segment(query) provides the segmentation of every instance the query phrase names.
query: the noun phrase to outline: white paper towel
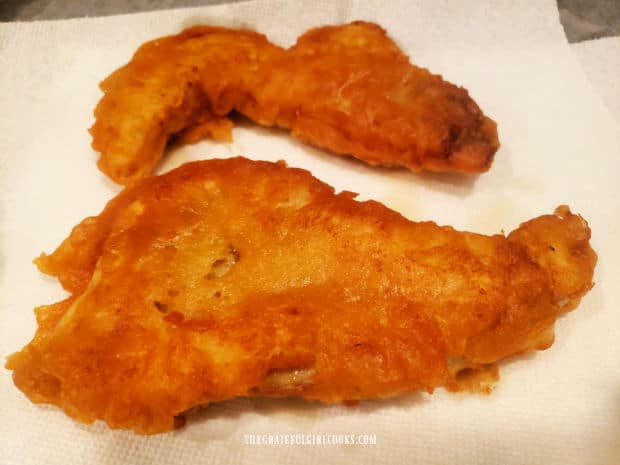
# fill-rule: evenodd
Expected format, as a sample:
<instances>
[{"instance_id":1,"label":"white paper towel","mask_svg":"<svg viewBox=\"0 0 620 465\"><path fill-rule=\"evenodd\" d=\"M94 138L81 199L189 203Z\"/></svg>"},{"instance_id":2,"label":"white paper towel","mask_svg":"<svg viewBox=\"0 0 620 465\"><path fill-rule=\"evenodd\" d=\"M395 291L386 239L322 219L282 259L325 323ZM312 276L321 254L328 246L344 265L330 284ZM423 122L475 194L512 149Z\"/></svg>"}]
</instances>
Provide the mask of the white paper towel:
<instances>
[{"instance_id":1,"label":"white paper towel","mask_svg":"<svg viewBox=\"0 0 620 465\"><path fill-rule=\"evenodd\" d=\"M608 37L571 44L571 49L576 55L586 74L590 80L595 90L599 95L616 120L620 125L620 36L617 37Z\"/></svg>"},{"instance_id":2,"label":"white paper towel","mask_svg":"<svg viewBox=\"0 0 620 465\"><path fill-rule=\"evenodd\" d=\"M92 111L100 96L96 83L128 60L141 42L198 23L252 27L267 34L273 41L286 46L309 27L364 18L382 24L415 62L468 89L483 110L498 122L502 145L491 171L477 178L421 174L375 169L304 146L282 132L249 125L235 129L233 145L205 142L173 151L159 170L163 172L187 160L243 154L256 159L286 159L290 165L310 169L317 177L339 188L360 192L363 198L374 198L414 219L427 219L485 233L511 230L521 221L550 211L565 202L591 222L594 245L600 256L595 286L575 312L558 321L556 343L550 350L504 364L499 385L492 395L483 397L438 391L433 395L415 395L392 400L362 402L358 407L320 406L293 400L239 400L213 406L191 419L185 429L149 438L108 429L104 424L80 425L53 407L34 406L12 385L9 372L0 369L0 464L103 464L300 463L535 464L617 464L620 457L620 345L618 341L620 289L620 190L617 179L620 169L618 128L588 82L564 38L554 1L433 1L264 1L125 16L0 25L0 145L1 239L0 354L5 356L27 344L36 328L32 307L59 300L64 294L57 282L41 275L30 262L42 251L52 251L80 219L98 212L119 189L96 169L87 128L92 124ZM266 433L377 434L376 446L244 446L244 435Z\"/></svg>"}]
</instances>

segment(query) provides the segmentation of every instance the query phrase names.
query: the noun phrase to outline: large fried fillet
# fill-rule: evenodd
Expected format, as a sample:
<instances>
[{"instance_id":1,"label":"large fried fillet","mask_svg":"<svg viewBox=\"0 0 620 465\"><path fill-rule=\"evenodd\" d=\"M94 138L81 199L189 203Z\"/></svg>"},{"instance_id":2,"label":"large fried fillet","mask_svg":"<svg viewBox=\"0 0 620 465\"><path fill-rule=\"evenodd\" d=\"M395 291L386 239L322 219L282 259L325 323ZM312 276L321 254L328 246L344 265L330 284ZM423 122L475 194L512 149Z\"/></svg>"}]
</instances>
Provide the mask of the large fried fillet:
<instances>
[{"instance_id":1,"label":"large fried fillet","mask_svg":"<svg viewBox=\"0 0 620 465\"><path fill-rule=\"evenodd\" d=\"M32 342L7 361L16 384L32 401L56 404L73 417L86 422L103 419L111 426L150 434L173 429L175 417L194 407L240 396L295 396L329 402L392 396L418 390L431 391L440 385L456 390L499 359L528 350L548 348L553 342L553 322L591 288L596 255L589 245L590 231L585 221L565 208L525 223L507 237L462 232L430 222L414 223L374 201L358 202L348 191L339 194L306 171L238 158L189 163L163 176L146 179L122 191L98 216L85 219L52 255L42 255L36 263L43 272L56 276L72 295L67 300L36 309L39 328ZM472 381L484 389L484 379Z\"/></svg>"},{"instance_id":2,"label":"large fried fillet","mask_svg":"<svg viewBox=\"0 0 620 465\"><path fill-rule=\"evenodd\" d=\"M95 111L96 122L91 129L94 149L100 152L99 168L115 181L126 184L149 174L162 156L169 138L175 135L188 143L208 134L219 140L231 138L232 123L225 116L235 109L260 124L290 129L295 136L311 144L339 154L351 155L372 165L401 166L413 170L480 172L487 170L499 145L495 123L484 115L466 91L421 68L414 66L379 26L364 21L345 25L316 28L302 35L294 46L286 50L271 44L264 36L251 31L202 26L189 29L177 35L157 39L141 46L128 64L117 70L100 84L104 94Z\"/></svg>"}]
</instances>

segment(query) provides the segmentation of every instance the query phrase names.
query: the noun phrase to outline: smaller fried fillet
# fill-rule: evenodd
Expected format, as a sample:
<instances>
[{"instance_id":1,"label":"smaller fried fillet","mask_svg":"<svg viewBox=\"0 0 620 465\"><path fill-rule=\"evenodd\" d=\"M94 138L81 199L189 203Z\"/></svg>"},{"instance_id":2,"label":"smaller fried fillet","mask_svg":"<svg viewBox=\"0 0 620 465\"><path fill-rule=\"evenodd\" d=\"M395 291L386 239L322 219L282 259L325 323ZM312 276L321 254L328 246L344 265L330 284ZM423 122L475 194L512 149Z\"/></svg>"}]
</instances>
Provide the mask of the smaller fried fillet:
<instances>
[{"instance_id":1,"label":"smaller fried fillet","mask_svg":"<svg viewBox=\"0 0 620 465\"><path fill-rule=\"evenodd\" d=\"M101 83L104 95L95 110L95 123L91 129L93 148L102 154L98 164L101 170L117 182L126 184L149 174L162 156L169 138L182 131L179 141L194 142L201 136L210 135L219 140L229 139L232 123L225 118L234 109L260 124L290 129L293 135L311 144L339 154L350 155L373 165L407 168L411 170L482 172L488 170L499 145L495 123L484 115L466 91L421 68L411 65L408 59L379 26L364 21L350 24L317 28L302 35L294 46L286 50L271 44L263 35L250 31L201 26L188 29L177 35L157 39L141 46L128 64L120 68Z\"/></svg>"},{"instance_id":2,"label":"smaller fried fillet","mask_svg":"<svg viewBox=\"0 0 620 465\"><path fill-rule=\"evenodd\" d=\"M170 430L177 416L195 407L240 396L294 396L329 402L393 396L437 387L486 389L488 380L474 375L494 372L493 362L513 354L551 346L555 319L591 288L596 255L589 245L590 231L585 221L564 207L521 225L507 237L460 232L428 222L414 223L374 201L358 202L350 192L338 193L303 170L239 158L189 163L161 177L148 178L128 188L110 202L99 216L85 219L52 255L42 255L36 263L43 272L56 276L71 295L66 301L36 309L39 328L31 343L8 359L15 383L32 401L55 404L73 417L86 422L103 419L112 427L152 433Z\"/></svg>"}]
</instances>

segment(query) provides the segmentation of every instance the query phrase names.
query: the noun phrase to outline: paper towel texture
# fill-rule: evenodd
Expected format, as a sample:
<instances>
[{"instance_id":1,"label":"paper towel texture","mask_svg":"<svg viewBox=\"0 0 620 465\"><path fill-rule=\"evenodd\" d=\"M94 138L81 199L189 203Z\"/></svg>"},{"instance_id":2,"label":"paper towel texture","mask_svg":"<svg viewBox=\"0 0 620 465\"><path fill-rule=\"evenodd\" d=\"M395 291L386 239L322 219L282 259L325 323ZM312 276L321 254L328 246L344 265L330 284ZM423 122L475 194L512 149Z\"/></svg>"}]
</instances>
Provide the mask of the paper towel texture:
<instances>
[{"instance_id":1,"label":"paper towel texture","mask_svg":"<svg viewBox=\"0 0 620 465\"><path fill-rule=\"evenodd\" d=\"M52 251L80 220L97 212L121 189L97 171L87 129L92 123L92 111L101 95L96 83L127 61L141 42L199 23L251 27L267 34L276 44L289 45L309 27L365 19L380 23L415 62L468 89L485 113L497 120L502 146L490 171L478 177L443 176L373 168L302 145L282 132L247 124L236 128L232 145L204 142L172 151L159 171L163 172L189 160L242 154L255 159L284 159L292 166L307 168L323 181L379 201L415 220L429 220L483 233L509 231L525 220L550 211L565 202L589 221L593 231L592 243L600 256L595 286L578 309L558 322L556 344L549 350L503 364L499 386L491 396L450 394L441 390L432 395L415 395L392 400L363 402L358 407L323 406L292 400L238 400L211 407L192 418L183 430L147 438L108 429L104 424L80 425L55 408L33 405L12 385L9 372L0 369L0 464L99 464L304 463L531 464L615 464L620 456L620 346L618 340L620 289L620 190L617 179L620 168L620 144L617 126L589 83L565 40L553 0L524 2L502 1L312 1L264 1L112 17L0 25L0 143L1 235L0 354L5 356L28 343L36 328L32 308L61 299L64 294L57 282L41 275L30 261L42 251ZM243 435L267 433L377 434L377 446L244 446Z\"/></svg>"},{"instance_id":2,"label":"paper towel texture","mask_svg":"<svg viewBox=\"0 0 620 465\"><path fill-rule=\"evenodd\" d=\"M618 124L620 124L620 37L609 37L600 39L577 43L570 45L571 49L577 57L596 92L600 95L605 105L612 114Z\"/></svg>"}]
</instances>

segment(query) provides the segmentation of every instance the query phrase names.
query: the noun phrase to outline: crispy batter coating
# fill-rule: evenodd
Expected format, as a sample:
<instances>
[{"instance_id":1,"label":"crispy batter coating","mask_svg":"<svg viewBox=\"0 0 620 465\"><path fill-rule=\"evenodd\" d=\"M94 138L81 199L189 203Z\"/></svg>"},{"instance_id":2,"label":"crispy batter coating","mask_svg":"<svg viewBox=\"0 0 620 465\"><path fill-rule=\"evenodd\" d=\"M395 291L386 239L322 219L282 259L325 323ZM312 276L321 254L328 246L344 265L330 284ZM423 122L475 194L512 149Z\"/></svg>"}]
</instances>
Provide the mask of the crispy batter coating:
<instances>
[{"instance_id":1,"label":"crispy batter coating","mask_svg":"<svg viewBox=\"0 0 620 465\"><path fill-rule=\"evenodd\" d=\"M596 255L589 245L590 231L585 221L564 207L523 224L507 237L461 232L429 222L414 223L374 201L358 202L350 192L337 193L306 171L275 164L240 158L189 163L167 174L139 181L108 203L101 215L83 220L53 254L36 259L41 271L56 276L72 295L65 301L35 309L39 326L33 341L7 361L16 385L34 402L53 403L81 422L103 419L111 426L150 434L173 429L176 417L197 406L241 396L297 396L329 403L395 395L442 386L487 388L475 375L493 371L495 361L526 350L548 348L553 342L553 321L591 288Z\"/></svg>"},{"instance_id":2,"label":"crispy batter coating","mask_svg":"<svg viewBox=\"0 0 620 465\"><path fill-rule=\"evenodd\" d=\"M411 170L482 172L488 170L499 145L495 123L484 115L466 91L421 68L411 65L408 59L379 26L364 21L345 25L323 27L308 31L288 50L272 45L264 36L254 32L204 26L191 28L177 35L157 39L141 46L128 64L117 70L100 84L104 94L95 111L96 122L91 129L93 148L101 153L98 164L101 170L117 182L126 184L149 174L162 156L169 138L196 125L201 128L182 140L194 143L200 136L213 135L217 140L230 139L232 123L224 123L227 114L235 109L262 125L290 129L293 135L311 144L339 154L351 155L372 165L406 167ZM215 126L208 126L209 119L215 119Z\"/></svg>"}]
</instances>

